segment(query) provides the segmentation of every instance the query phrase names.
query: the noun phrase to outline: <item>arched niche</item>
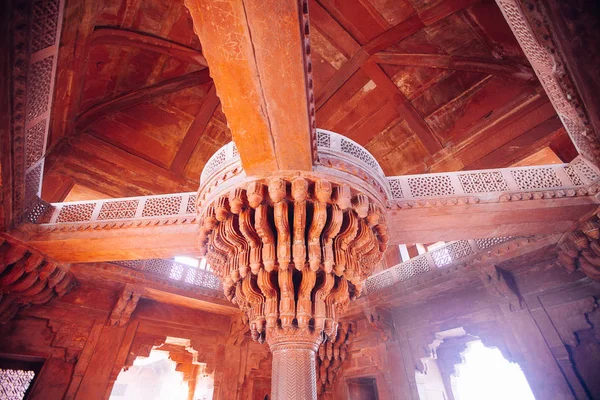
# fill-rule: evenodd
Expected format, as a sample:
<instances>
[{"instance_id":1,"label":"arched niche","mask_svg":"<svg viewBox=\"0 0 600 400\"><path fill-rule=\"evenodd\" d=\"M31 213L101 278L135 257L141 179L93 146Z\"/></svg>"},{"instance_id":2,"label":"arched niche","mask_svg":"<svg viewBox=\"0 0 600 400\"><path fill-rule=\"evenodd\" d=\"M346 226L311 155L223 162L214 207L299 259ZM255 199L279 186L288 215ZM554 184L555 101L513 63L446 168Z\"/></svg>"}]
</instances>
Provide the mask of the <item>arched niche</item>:
<instances>
[{"instance_id":1,"label":"arched niche","mask_svg":"<svg viewBox=\"0 0 600 400\"><path fill-rule=\"evenodd\" d=\"M128 398L149 400L162 398L166 391L172 400L186 400L194 398L207 399L212 399L214 388L214 360L194 347L191 340L173 337L164 337L139 346L139 352L131 353L126 364L116 379L109 399L118 399L124 396Z\"/></svg>"},{"instance_id":2,"label":"arched niche","mask_svg":"<svg viewBox=\"0 0 600 400\"><path fill-rule=\"evenodd\" d=\"M479 341L487 348L499 350L505 360L515 363L515 359L505 344L503 339L497 331L490 331L486 329L465 329L464 326L437 332L428 338L429 342L426 347L424 356L419 359L415 373L418 392L421 400L456 400L452 387L452 377L457 374L457 366L464 363L464 355L470 344Z\"/></svg>"}]
</instances>

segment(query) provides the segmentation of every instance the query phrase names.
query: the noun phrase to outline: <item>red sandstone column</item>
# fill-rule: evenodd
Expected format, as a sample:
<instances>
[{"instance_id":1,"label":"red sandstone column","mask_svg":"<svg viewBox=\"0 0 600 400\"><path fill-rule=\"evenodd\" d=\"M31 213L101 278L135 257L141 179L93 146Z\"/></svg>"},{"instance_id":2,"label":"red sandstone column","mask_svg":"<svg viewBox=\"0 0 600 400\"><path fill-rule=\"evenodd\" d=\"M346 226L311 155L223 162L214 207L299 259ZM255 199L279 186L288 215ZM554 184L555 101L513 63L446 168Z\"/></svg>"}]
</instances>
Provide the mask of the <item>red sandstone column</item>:
<instances>
[{"instance_id":1,"label":"red sandstone column","mask_svg":"<svg viewBox=\"0 0 600 400\"><path fill-rule=\"evenodd\" d=\"M298 329L283 330L277 329L275 333L266 336L273 356L272 369L272 390L271 394L272 400L317 400L316 375L316 353L321 340L321 334L311 333Z\"/></svg>"}]
</instances>

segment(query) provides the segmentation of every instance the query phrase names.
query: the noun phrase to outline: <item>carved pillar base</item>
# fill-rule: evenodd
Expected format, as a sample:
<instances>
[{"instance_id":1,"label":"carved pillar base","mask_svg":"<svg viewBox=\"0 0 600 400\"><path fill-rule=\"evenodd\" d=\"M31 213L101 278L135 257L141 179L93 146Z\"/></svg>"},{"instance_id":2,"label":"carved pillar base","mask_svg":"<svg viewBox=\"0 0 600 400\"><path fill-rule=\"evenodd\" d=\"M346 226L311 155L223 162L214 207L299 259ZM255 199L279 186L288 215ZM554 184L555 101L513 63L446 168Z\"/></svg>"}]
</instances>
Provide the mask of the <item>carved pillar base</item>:
<instances>
[{"instance_id":1,"label":"carved pillar base","mask_svg":"<svg viewBox=\"0 0 600 400\"><path fill-rule=\"evenodd\" d=\"M302 329L293 328L285 329L276 328L267 331L267 339L273 356L272 371L272 389L271 396L272 400L317 400L316 376L316 353L321 340L321 334Z\"/></svg>"}]
</instances>

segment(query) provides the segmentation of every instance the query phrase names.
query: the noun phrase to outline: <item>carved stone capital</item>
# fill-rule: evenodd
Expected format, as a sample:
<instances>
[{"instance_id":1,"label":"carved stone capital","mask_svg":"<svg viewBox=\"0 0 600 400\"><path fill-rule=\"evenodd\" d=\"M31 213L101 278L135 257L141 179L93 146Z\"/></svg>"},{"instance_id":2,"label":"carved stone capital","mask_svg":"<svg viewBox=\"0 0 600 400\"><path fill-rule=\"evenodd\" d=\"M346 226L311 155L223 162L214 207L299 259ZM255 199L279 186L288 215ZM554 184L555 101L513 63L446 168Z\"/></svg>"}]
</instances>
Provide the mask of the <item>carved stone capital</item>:
<instances>
[{"instance_id":1,"label":"carved stone capital","mask_svg":"<svg viewBox=\"0 0 600 400\"><path fill-rule=\"evenodd\" d=\"M298 328L294 327L286 328L275 327L267 329L266 340L272 352L280 350L297 349L311 349L316 352L322 341L322 333L309 328Z\"/></svg>"}]
</instances>

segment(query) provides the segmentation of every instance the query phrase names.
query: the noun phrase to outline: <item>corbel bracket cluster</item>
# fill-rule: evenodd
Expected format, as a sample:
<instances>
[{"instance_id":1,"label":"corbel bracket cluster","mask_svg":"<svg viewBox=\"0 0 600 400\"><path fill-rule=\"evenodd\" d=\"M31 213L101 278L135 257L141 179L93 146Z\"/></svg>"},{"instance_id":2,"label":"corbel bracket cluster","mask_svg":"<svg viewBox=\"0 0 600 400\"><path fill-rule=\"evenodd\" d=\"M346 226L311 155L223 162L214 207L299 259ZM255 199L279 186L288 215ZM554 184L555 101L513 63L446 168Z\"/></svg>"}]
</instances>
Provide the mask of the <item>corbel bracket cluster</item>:
<instances>
[{"instance_id":1,"label":"corbel bracket cluster","mask_svg":"<svg viewBox=\"0 0 600 400\"><path fill-rule=\"evenodd\" d=\"M30 248L23 243L3 233L0 233L0 323L6 322L12 318L22 306L44 304L56 297L63 297L75 284L75 280L68 268L55 262L42 254Z\"/></svg>"}]
</instances>

